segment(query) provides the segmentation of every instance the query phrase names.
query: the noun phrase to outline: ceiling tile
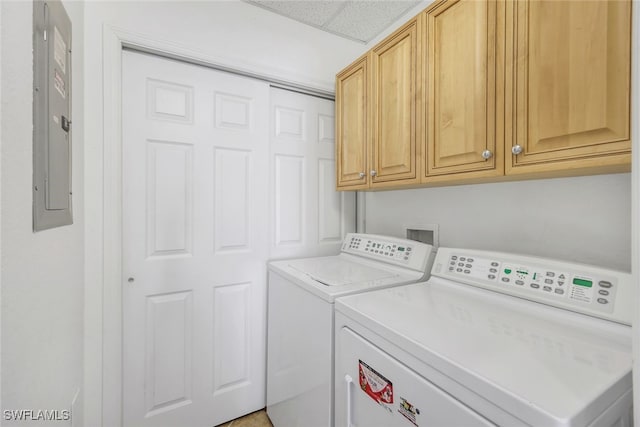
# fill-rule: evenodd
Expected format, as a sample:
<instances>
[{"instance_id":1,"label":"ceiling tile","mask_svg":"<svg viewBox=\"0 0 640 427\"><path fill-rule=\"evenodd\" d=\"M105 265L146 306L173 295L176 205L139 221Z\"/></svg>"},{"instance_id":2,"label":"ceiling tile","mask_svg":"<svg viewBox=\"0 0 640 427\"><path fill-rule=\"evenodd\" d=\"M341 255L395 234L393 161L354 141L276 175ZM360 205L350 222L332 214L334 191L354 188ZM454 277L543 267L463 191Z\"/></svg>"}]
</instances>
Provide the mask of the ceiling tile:
<instances>
[{"instance_id":1,"label":"ceiling tile","mask_svg":"<svg viewBox=\"0 0 640 427\"><path fill-rule=\"evenodd\" d=\"M365 42L369 41L388 27L407 11L412 7L419 3L419 1L349 1L339 14L330 22L326 25L326 29L332 32L342 34L347 37Z\"/></svg>"},{"instance_id":2,"label":"ceiling tile","mask_svg":"<svg viewBox=\"0 0 640 427\"><path fill-rule=\"evenodd\" d=\"M298 21L349 39L367 43L386 29L411 8L418 4L422 0L286 0L282 1L262 0L244 0L245 2Z\"/></svg>"},{"instance_id":3,"label":"ceiling tile","mask_svg":"<svg viewBox=\"0 0 640 427\"><path fill-rule=\"evenodd\" d=\"M298 21L318 27L322 27L335 15L343 8L346 2L344 1L318 0L307 1L301 0L278 1L250 0L246 0L246 2L259 6L271 11Z\"/></svg>"}]
</instances>

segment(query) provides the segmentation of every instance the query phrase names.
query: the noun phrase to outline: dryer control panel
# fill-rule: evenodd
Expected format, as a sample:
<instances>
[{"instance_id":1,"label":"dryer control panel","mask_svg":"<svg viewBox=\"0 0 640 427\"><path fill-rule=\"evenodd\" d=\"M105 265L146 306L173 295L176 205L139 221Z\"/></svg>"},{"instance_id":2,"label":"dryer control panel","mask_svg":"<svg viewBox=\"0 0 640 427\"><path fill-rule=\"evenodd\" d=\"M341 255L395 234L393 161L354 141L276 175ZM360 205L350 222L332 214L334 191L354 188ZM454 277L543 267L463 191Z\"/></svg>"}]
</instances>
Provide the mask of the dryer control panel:
<instances>
[{"instance_id":1,"label":"dryer control panel","mask_svg":"<svg viewBox=\"0 0 640 427\"><path fill-rule=\"evenodd\" d=\"M420 271L427 271L431 266L429 262L430 256L434 250L432 246L420 242L386 236L356 233L349 233L345 238L342 248L342 252L348 253L372 259L383 260L389 263L409 268Z\"/></svg>"},{"instance_id":2,"label":"dryer control panel","mask_svg":"<svg viewBox=\"0 0 640 427\"><path fill-rule=\"evenodd\" d=\"M438 253L432 274L467 284L485 288L568 309L624 323L631 324L631 308L625 299L630 301L631 279L629 274L585 265L540 258L492 252L459 249L441 248Z\"/></svg>"}]
</instances>

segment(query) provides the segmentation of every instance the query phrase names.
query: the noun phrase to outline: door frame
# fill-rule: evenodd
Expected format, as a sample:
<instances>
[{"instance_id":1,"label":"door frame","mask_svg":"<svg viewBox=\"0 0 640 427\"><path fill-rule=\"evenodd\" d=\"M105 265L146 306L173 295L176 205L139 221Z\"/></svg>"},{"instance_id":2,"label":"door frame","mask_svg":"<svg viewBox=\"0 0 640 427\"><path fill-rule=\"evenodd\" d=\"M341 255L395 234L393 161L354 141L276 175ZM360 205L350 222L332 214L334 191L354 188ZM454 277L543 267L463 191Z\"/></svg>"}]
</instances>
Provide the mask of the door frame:
<instances>
[{"instance_id":1,"label":"door frame","mask_svg":"<svg viewBox=\"0 0 640 427\"><path fill-rule=\"evenodd\" d=\"M126 48L167 58L175 59L266 81L277 87L294 89L300 92L332 98L334 93L326 89L295 83L295 76L283 72L284 80L258 65L248 68L246 63L241 64L225 58L211 56L168 41L153 38L104 23L102 31L102 138L97 144L98 148L85 163L85 174L89 171L99 174L101 187L87 191L87 209L98 207L92 214L102 216L96 222L96 227L87 232L85 244L85 286L84 407L84 420L86 425L123 426L122 383L123 362L122 343L123 332L122 315L122 110L122 51Z\"/></svg>"}]
</instances>

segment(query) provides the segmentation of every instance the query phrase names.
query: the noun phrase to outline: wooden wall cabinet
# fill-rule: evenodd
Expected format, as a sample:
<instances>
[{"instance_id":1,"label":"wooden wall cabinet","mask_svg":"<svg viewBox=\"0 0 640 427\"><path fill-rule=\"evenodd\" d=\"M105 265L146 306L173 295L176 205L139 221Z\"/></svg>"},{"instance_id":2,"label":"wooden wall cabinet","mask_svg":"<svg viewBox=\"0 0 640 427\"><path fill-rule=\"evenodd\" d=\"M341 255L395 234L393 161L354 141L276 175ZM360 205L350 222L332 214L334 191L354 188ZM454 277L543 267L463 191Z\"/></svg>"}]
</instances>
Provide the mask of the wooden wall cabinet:
<instances>
[{"instance_id":1,"label":"wooden wall cabinet","mask_svg":"<svg viewBox=\"0 0 640 427\"><path fill-rule=\"evenodd\" d=\"M368 164L369 104L369 73L368 54L356 61L336 76L336 84L336 159L337 189L355 190L368 188L369 184Z\"/></svg>"},{"instance_id":2,"label":"wooden wall cabinet","mask_svg":"<svg viewBox=\"0 0 640 427\"><path fill-rule=\"evenodd\" d=\"M420 143L418 139L419 130L417 126L418 113L417 106L419 87L418 45L419 41L419 19L414 18L375 47L366 55L337 75L336 106L337 128L337 188L352 190L414 184L420 182L419 167Z\"/></svg>"},{"instance_id":3,"label":"wooden wall cabinet","mask_svg":"<svg viewBox=\"0 0 640 427\"><path fill-rule=\"evenodd\" d=\"M337 76L337 152L338 189L402 188L419 185L438 185L620 172L630 171L630 117L631 4L629 0L562 1L554 0L443 0L433 4Z\"/></svg>"},{"instance_id":4,"label":"wooden wall cabinet","mask_svg":"<svg viewBox=\"0 0 640 427\"><path fill-rule=\"evenodd\" d=\"M419 64L418 60L419 20L416 17L371 50L372 79L372 126L373 132L371 136L371 187L382 187L391 185L419 183L420 179L418 172L420 148L417 137L419 130L417 126L417 102L419 91Z\"/></svg>"},{"instance_id":5,"label":"wooden wall cabinet","mask_svg":"<svg viewBox=\"0 0 640 427\"><path fill-rule=\"evenodd\" d=\"M630 171L630 103L631 1L520 1L507 2L507 27L512 30L507 36L507 87L505 132L507 143L506 175L534 174L540 176L571 175L598 172L599 173Z\"/></svg>"},{"instance_id":6,"label":"wooden wall cabinet","mask_svg":"<svg viewBox=\"0 0 640 427\"><path fill-rule=\"evenodd\" d=\"M453 0L443 2L424 12L426 49L422 53L426 66L424 70L427 89L424 95L424 102L426 106L425 147L423 183L502 176L504 172L503 161L504 140L501 131L504 93L503 74L504 54L500 41L504 39L504 2Z\"/></svg>"}]
</instances>

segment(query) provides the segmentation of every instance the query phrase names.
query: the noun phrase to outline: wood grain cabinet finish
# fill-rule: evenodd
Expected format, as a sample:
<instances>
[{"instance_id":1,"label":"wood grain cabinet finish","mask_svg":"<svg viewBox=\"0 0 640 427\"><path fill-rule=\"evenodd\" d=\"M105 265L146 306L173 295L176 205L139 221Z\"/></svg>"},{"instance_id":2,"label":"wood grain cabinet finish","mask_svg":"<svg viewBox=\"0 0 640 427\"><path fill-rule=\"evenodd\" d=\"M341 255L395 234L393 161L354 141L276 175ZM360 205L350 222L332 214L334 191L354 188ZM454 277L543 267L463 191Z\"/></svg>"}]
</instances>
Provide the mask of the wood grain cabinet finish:
<instances>
[{"instance_id":1,"label":"wood grain cabinet finish","mask_svg":"<svg viewBox=\"0 0 640 427\"><path fill-rule=\"evenodd\" d=\"M382 187L391 185L417 183L421 179L418 174L420 149L417 137L417 95L419 91L418 44L419 20L414 18L371 50L372 84L372 144L370 169L371 187Z\"/></svg>"},{"instance_id":2,"label":"wood grain cabinet finish","mask_svg":"<svg viewBox=\"0 0 640 427\"><path fill-rule=\"evenodd\" d=\"M369 94L369 78L368 56L363 56L336 76L336 159L337 189L354 190L367 188L369 184L368 156Z\"/></svg>"},{"instance_id":3,"label":"wood grain cabinet finish","mask_svg":"<svg viewBox=\"0 0 640 427\"><path fill-rule=\"evenodd\" d=\"M424 13L426 48L423 52L427 87L425 94L426 113L424 171L423 182L429 182L503 175L503 140L498 128L502 122L497 123L503 110L503 56L498 41L504 34L504 3L492 1L455 0L443 2Z\"/></svg>"},{"instance_id":4,"label":"wood grain cabinet finish","mask_svg":"<svg viewBox=\"0 0 640 427\"><path fill-rule=\"evenodd\" d=\"M507 28L511 29L507 37L507 71L506 134L508 154L505 171L508 175L534 173L539 176L547 173L565 175L595 172L614 172L630 170L630 74L631 2L623 0L601 1L520 1L507 2ZM510 152L515 145L515 152L521 151L517 156Z\"/></svg>"},{"instance_id":5,"label":"wood grain cabinet finish","mask_svg":"<svg viewBox=\"0 0 640 427\"><path fill-rule=\"evenodd\" d=\"M419 185L438 185L621 172L629 171L631 160L630 121L631 0L438 0L338 75L336 94L338 189L404 188Z\"/></svg>"}]
</instances>

